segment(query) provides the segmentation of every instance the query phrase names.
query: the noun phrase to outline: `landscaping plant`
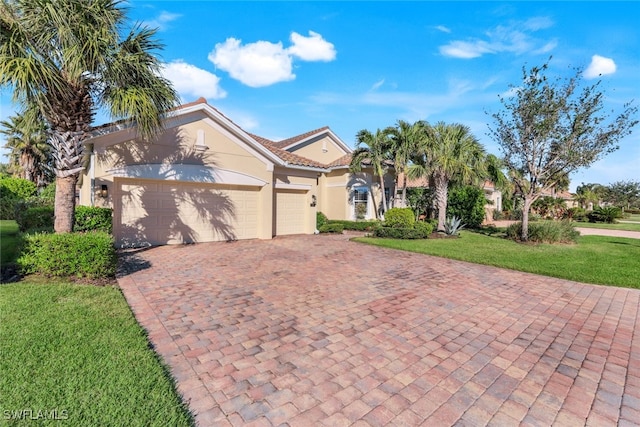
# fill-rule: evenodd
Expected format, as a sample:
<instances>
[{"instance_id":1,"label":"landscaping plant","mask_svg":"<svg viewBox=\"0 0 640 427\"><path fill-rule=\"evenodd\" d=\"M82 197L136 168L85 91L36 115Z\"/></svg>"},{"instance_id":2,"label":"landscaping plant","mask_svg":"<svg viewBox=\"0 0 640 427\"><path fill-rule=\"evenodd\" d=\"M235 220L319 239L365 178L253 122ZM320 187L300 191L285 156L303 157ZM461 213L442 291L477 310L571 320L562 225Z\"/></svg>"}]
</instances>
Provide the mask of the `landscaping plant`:
<instances>
[{"instance_id":1,"label":"landscaping plant","mask_svg":"<svg viewBox=\"0 0 640 427\"><path fill-rule=\"evenodd\" d=\"M104 232L85 233L41 234L26 235L24 241L24 248L21 255L16 262L23 274L37 273L48 276L74 277L96 279L111 278L115 276L117 258L115 253L113 236Z\"/></svg>"}]
</instances>

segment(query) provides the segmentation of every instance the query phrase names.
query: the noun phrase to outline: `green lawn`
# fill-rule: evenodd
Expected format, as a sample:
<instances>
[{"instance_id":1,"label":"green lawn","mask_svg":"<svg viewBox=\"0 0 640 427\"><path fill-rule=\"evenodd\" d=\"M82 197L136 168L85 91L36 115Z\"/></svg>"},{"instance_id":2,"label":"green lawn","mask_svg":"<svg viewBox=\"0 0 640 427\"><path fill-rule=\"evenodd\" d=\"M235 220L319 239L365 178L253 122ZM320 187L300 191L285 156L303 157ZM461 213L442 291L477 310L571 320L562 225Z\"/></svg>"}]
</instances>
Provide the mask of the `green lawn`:
<instances>
[{"instance_id":1,"label":"green lawn","mask_svg":"<svg viewBox=\"0 0 640 427\"><path fill-rule=\"evenodd\" d=\"M0 220L0 265L4 265L15 261L19 254L19 248L21 240L17 223L12 220Z\"/></svg>"},{"instance_id":2,"label":"green lawn","mask_svg":"<svg viewBox=\"0 0 640 427\"><path fill-rule=\"evenodd\" d=\"M52 283L30 279L22 282L0 285L0 415L0 425L141 426L193 426L192 417L177 395L172 380L154 352L149 346L144 332L136 322L120 290L111 286L101 287L64 283ZM35 424L32 417L41 417Z\"/></svg>"},{"instance_id":3,"label":"green lawn","mask_svg":"<svg viewBox=\"0 0 640 427\"><path fill-rule=\"evenodd\" d=\"M640 222L640 214L627 214L629 215L622 220L629 221Z\"/></svg>"},{"instance_id":4,"label":"green lawn","mask_svg":"<svg viewBox=\"0 0 640 427\"><path fill-rule=\"evenodd\" d=\"M573 225L576 227L592 228L603 229L620 230L631 231L636 231L640 232L640 223L621 223L623 222L613 224L601 223L578 222L574 222Z\"/></svg>"},{"instance_id":5,"label":"green lawn","mask_svg":"<svg viewBox=\"0 0 640 427\"><path fill-rule=\"evenodd\" d=\"M459 239L402 240L363 237L354 239L359 242L466 261L589 283L619 286L623 287L640 288L640 239L620 238L597 236L581 236L576 245L531 245L519 244L501 237L489 236L464 230Z\"/></svg>"}]
</instances>

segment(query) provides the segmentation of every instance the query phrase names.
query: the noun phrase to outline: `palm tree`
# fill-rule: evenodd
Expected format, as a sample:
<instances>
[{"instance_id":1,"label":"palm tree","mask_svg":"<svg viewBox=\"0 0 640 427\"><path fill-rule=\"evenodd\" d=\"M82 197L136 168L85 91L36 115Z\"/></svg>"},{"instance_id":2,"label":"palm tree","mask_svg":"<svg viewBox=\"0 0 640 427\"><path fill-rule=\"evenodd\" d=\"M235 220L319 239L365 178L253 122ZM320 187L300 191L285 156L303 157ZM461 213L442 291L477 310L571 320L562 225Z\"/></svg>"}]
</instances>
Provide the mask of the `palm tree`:
<instances>
[{"instance_id":1,"label":"palm tree","mask_svg":"<svg viewBox=\"0 0 640 427\"><path fill-rule=\"evenodd\" d=\"M434 186L435 196L438 212L438 230L442 231L445 227L448 190L450 182L454 180L459 183L466 183L486 176L484 161L486 157L484 148L471 133L469 128L461 124L447 124L439 121L435 126L425 126L420 139L416 158L413 165L408 168L408 176L412 178L428 177Z\"/></svg>"},{"instance_id":2,"label":"palm tree","mask_svg":"<svg viewBox=\"0 0 640 427\"><path fill-rule=\"evenodd\" d=\"M12 116L7 120L0 121L0 133L7 137L4 148L9 150L9 168L14 175L31 181L39 187L43 187L51 181L51 165L52 159L49 145L47 143L46 125L42 117L37 114L37 110L31 109L20 115Z\"/></svg>"},{"instance_id":3,"label":"palm tree","mask_svg":"<svg viewBox=\"0 0 640 427\"><path fill-rule=\"evenodd\" d=\"M388 133L390 134L391 148L390 147L396 174L396 187L394 195L398 192L397 183L398 185L398 177L403 176L403 181L400 205L406 207L406 198L407 178L406 174L410 158L415 151L418 145L418 141L422 132L422 128L426 126L426 122L420 121L411 124L403 120L398 120L395 127L388 128Z\"/></svg>"},{"instance_id":4,"label":"palm tree","mask_svg":"<svg viewBox=\"0 0 640 427\"><path fill-rule=\"evenodd\" d=\"M353 172L361 172L363 165L372 167L375 175L379 178L381 192L383 215L387 210L387 204L385 194L384 176L387 169L388 169L390 141L390 136L387 129L383 130L377 129L375 133L363 129L358 132L356 136L356 148L352 154L350 169ZM378 217L378 209L376 209L376 217Z\"/></svg>"},{"instance_id":5,"label":"palm tree","mask_svg":"<svg viewBox=\"0 0 640 427\"><path fill-rule=\"evenodd\" d=\"M162 114L177 104L177 95L169 82L160 76L161 63L152 53L162 47L155 39L155 30L136 26L122 35L127 23L125 12L118 0L14 0L0 2L0 86L12 88L14 101L24 107L36 106L48 123L50 130L49 142L53 151L56 179L55 232L70 232L73 227L76 183L83 168L83 143L90 135L92 121L97 108L103 108L115 119L125 119L125 125L135 122L141 137L148 140L158 134L162 127Z\"/></svg>"}]
</instances>

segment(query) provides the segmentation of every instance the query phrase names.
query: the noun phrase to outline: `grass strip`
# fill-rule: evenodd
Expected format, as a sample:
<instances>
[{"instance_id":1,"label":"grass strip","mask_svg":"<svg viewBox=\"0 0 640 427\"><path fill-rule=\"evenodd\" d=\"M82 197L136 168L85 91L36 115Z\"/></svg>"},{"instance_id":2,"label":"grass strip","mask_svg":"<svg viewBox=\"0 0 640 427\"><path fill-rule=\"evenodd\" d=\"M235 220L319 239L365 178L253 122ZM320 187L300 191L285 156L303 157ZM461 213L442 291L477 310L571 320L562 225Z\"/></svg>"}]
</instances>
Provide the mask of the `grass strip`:
<instances>
[{"instance_id":1,"label":"grass strip","mask_svg":"<svg viewBox=\"0 0 640 427\"><path fill-rule=\"evenodd\" d=\"M111 286L104 287L86 286L61 282L38 283L32 280L0 286L0 402L0 424L21 425L33 425L35 416L39 425L67 425L188 426L194 424L191 415L177 394L172 379L154 351L149 347L145 332L136 322L120 290Z\"/></svg>"},{"instance_id":2,"label":"grass strip","mask_svg":"<svg viewBox=\"0 0 640 427\"><path fill-rule=\"evenodd\" d=\"M623 287L640 288L640 239L623 238L599 236L580 236L576 245L550 244L533 245L529 244L519 244L501 237L486 235L463 230L459 239L400 240L364 237L352 239L358 242L470 262L588 283Z\"/></svg>"}]
</instances>

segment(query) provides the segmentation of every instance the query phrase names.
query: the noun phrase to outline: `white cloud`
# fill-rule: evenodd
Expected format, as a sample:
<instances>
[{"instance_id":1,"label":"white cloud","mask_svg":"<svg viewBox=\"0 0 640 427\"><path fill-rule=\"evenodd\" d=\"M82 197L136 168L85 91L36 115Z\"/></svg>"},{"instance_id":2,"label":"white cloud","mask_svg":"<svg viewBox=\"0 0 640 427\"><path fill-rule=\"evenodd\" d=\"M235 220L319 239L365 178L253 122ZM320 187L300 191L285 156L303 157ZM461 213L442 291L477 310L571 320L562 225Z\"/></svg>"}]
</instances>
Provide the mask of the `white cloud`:
<instances>
[{"instance_id":1,"label":"white cloud","mask_svg":"<svg viewBox=\"0 0 640 427\"><path fill-rule=\"evenodd\" d=\"M523 25L527 30L536 31L552 27L555 23L548 17L534 17L525 21Z\"/></svg>"},{"instance_id":2,"label":"white cloud","mask_svg":"<svg viewBox=\"0 0 640 427\"><path fill-rule=\"evenodd\" d=\"M592 79L601 76L615 73L617 68L615 62L610 58L603 57L599 55L593 55L590 63L584 73L584 77L588 79Z\"/></svg>"},{"instance_id":3,"label":"white cloud","mask_svg":"<svg viewBox=\"0 0 640 427\"><path fill-rule=\"evenodd\" d=\"M250 87L263 87L279 82L292 80L296 77L292 72L292 58L283 47L280 42L275 44L267 41L260 41L242 46L240 40L233 38L229 38L223 43L218 43L208 57L215 66L227 72L235 79Z\"/></svg>"},{"instance_id":4,"label":"white cloud","mask_svg":"<svg viewBox=\"0 0 640 427\"><path fill-rule=\"evenodd\" d=\"M309 38L292 31L290 38L293 44L288 48L284 48L281 42L273 43L266 41L259 41L242 45L240 40L233 38L229 38L223 43L216 44L214 49L207 58L218 68L229 73L231 77L250 87L262 87L280 82L293 80L296 76L293 72L293 63L294 57L304 61L333 61L336 56L334 45L324 40L320 34L309 30Z\"/></svg>"},{"instance_id":5,"label":"white cloud","mask_svg":"<svg viewBox=\"0 0 640 427\"><path fill-rule=\"evenodd\" d=\"M381 79L373 84L370 90L374 91L378 89L385 83L385 79Z\"/></svg>"},{"instance_id":6,"label":"white cloud","mask_svg":"<svg viewBox=\"0 0 640 427\"><path fill-rule=\"evenodd\" d=\"M334 60L336 56L336 51L333 44L324 40L321 35L312 31L309 31L309 37L305 37L295 32L291 33L290 39L293 45L287 49L290 54L296 56L305 61L325 61L325 62Z\"/></svg>"},{"instance_id":7,"label":"white cloud","mask_svg":"<svg viewBox=\"0 0 640 427\"><path fill-rule=\"evenodd\" d=\"M162 11L159 16L154 19L148 21L144 21L144 25L145 25L151 28L157 28L161 31L167 29L167 24L181 17L183 15L171 13L170 12Z\"/></svg>"},{"instance_id":8,"label":"white cloud","mask_svg":"<svg viewBox=\"0 0 640 427\"><path fill-rule=\"evenodd\" d=\"M447 27L442 25L438 25L434 27L434 28L442 32L447 33L451 33L451 30Z\"/></svg>"},{"instance_id":9,"label":"white cloud","mask_svg":"<svg viewBox=\"0 0 640 427\"><path fill-rule=\"evenodd\" d=\"M468 59L479 57L486 53L494 53L493 49L489 45L488 43L481 41L468 42L462 41L453 41L446 45L440 46L439 50L443 55L457 58Z\"/></svg>"},{"instance_id":10,"label":"white cloud","mask_svg":"<svg viewBox=\"0 0 640 427\"><path fill-rule=\"evenodd\" d=\"M552 20L546 17L535 17L528 20L512 22L507 25L500 25L487 31L484 38L473 38L466 40L455 40L439 47L440 53L445 56L466 59L476 58L489 53L511 52L517 54L532 52L537 54L546 53L554 49L558 42L554 40L546 41L538 39L531 34L535 32L550 27L554 24Z\"/></svg>"},{"instance_id":11,"label":"white cloud","mask_svg":"<svg viewBox=\"0 0 640 427\"><path fill-rule=\"evenodd\" d=\"M213 74L181 60L176 60L164 65L162 72L163 76L172 82L175 88L183 98L187 95L194 97L204 97L210 99L218 99L226 97L226 93L220 86L220 78Z\"/></svg>"}]
</instances>

